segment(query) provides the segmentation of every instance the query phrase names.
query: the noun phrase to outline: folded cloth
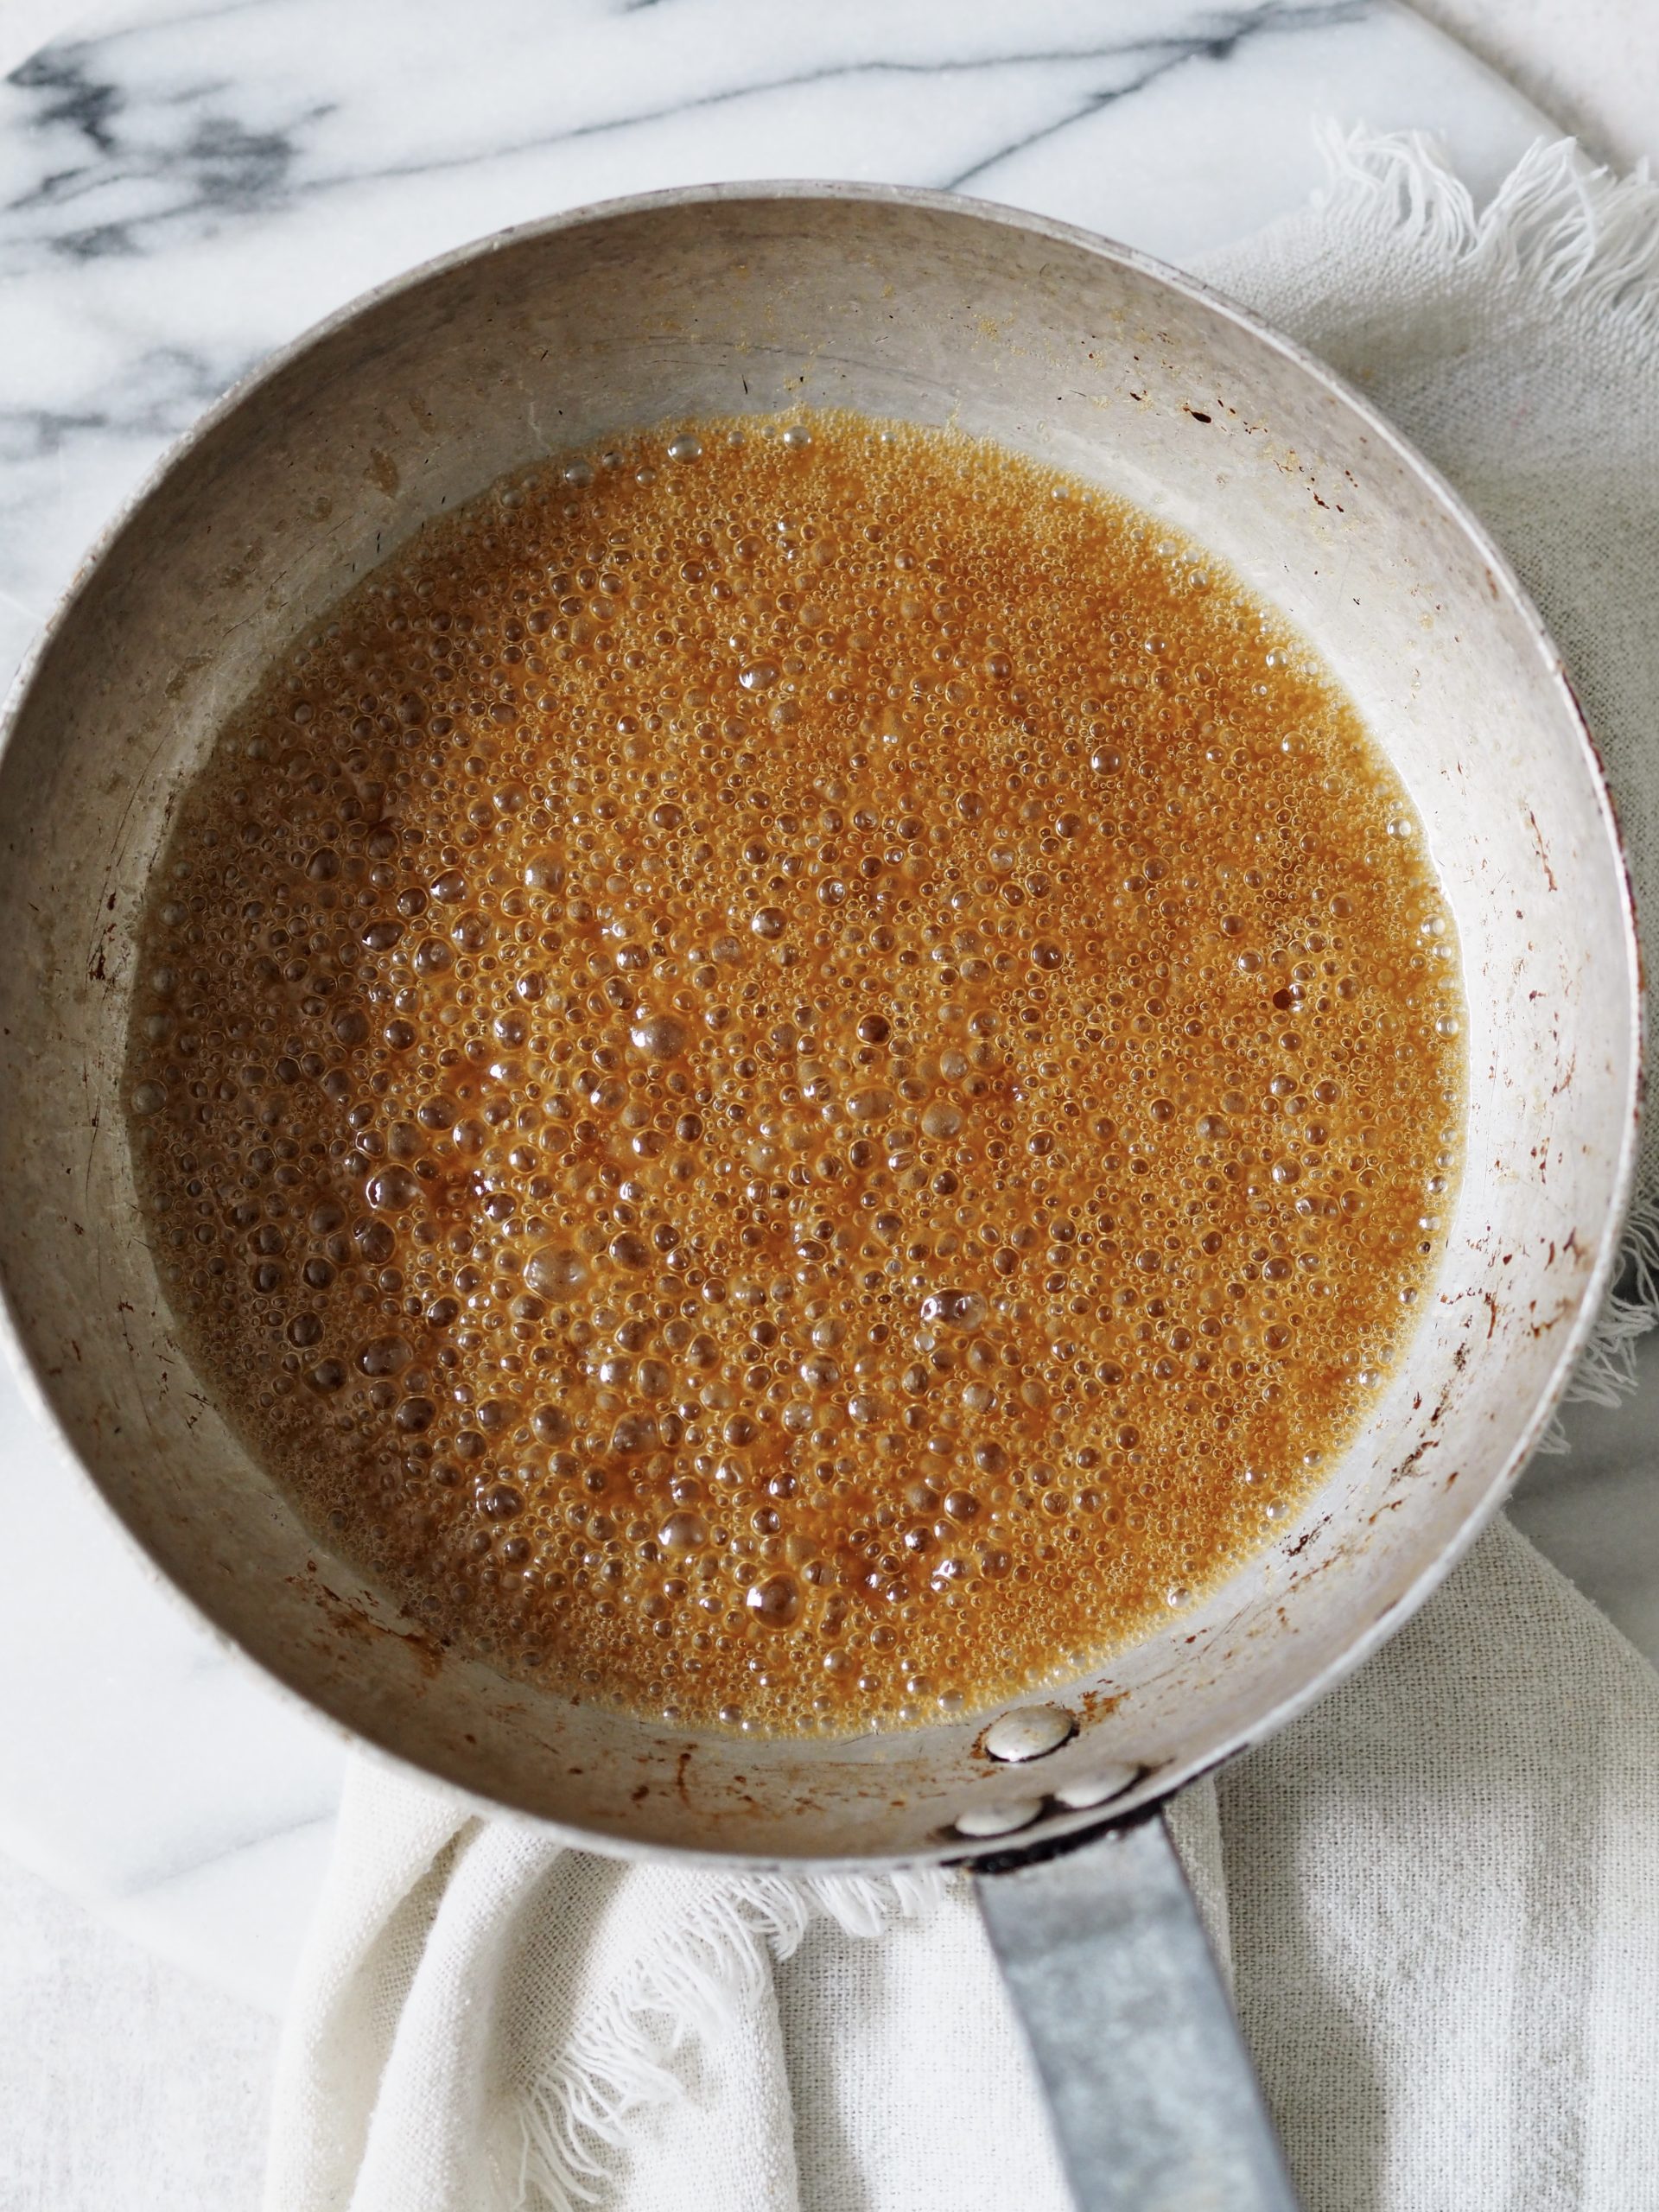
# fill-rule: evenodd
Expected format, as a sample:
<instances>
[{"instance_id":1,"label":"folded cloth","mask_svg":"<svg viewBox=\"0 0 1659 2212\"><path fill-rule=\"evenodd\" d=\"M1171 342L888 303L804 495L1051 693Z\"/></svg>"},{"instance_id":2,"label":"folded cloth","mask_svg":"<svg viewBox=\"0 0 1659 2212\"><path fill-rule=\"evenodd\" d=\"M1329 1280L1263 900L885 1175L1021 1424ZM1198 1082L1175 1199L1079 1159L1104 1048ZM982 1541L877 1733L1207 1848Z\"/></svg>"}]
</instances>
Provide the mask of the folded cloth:
<instances>
[{"instance_id":1,"label":"folded cloth","mask_svg":"<svg viewBox=\"0 0 1659 2212\"><path fill-rule=\"evenodd\" d=\"M1029 2069L963 1881L934 1874L798 1882L607 1862L362 1758L351 1774L334 1863L298 1979L278 2069L268 2212L480 2212L590 2204L652 2212L1065 2212L1068 2201ZM1355 1678L1267 1745L1179 1801L1178 1834L1310 2212L1649 2212L1659 2183L1659 1676L1506 1525L1498 1525L1416 1621ZM1613 774L1644 910L1659 914L1659 772L1646 728L1659 668L1659 191L1592 171L1568 145L1534 149L1484 214L1421 142L1351 138L1332 143L1332 184L1317 203L1206 271L1363 384L1466 493L1504 542L1563 645ZM1618 1309L1604 1327L1587 1387L1610 1389L1643 1313ZM1643 1202L1659 1187L1659 1141L1649 1138Z\"/></svg>"},{"instance_id":2,"label":"folded cloth","mask_svg":"<svg viewBox=\"0 0 1659 2212\"><path fill-rule=\"evenodd\" d=\"M965 1884L957 1877L793 1882L616 1863L563 1847L526 1822L476 1817L461 1800L363 1758L352 1769L333 1869L302 1965L279 2064L268 2212L473 2212L587 2203L639 2212L1068 2212L1042 2108ZM1659 1675L1504 1522L1496 1527L1418 1620L1355 1678L1268 1745L1178 1801L1178 1837L1233 1971L1237 2006L1310 2212L1651 2212L1659 2167Z\"/></svg>"}]
</instances>

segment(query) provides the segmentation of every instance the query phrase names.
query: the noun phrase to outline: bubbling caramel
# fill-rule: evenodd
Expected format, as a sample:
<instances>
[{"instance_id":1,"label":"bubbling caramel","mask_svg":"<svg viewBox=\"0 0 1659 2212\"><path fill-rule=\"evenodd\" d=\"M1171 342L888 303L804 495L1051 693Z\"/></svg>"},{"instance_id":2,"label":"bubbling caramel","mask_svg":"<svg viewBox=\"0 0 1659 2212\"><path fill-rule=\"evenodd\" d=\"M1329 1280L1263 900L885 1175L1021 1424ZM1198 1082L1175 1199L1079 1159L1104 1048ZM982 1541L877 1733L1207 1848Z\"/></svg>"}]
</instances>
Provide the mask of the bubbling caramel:
<instances>
[{"instance_id":1,"label":"bubbling caramel","mask_svg":"<svg viewBox=\"0 0 1659 2212\"><path fill-rule=\"evenodd\" d=\"M530 1681L685 1724L843 1734L974 1707L1076 1672L1155 1627L1265 1546L1351 1435L1430 1285L1457 1164L1462 1084L1456 949L1410 805L1350 705L1300 638L1192 543L1098 493L965 436L813 415L670 429L512 480L417 537L351 594L229 723L184 801L141 930L126 1095L149 1238L199 1373L307 1517L430 1632Z\"/></svg>"}]
</instances>

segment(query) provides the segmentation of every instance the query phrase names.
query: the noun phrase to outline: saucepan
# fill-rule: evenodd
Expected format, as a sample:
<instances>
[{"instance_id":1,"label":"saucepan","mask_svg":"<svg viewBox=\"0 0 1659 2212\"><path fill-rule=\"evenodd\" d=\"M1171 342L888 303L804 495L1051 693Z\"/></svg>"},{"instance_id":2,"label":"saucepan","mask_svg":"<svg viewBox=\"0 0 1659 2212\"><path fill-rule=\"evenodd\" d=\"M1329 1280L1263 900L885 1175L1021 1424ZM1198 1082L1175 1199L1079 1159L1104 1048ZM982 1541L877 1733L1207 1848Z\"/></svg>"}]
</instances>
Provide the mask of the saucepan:
<instances>
[{"instance_id":1,"label":"saucepan","mask_svg":"<svg viewBox=\"0 0 1659 2212\"><path fill-rule=\"evenodd\" d=\"M1606 790L1558 656L1501 556L1434 473L1351 391L1230 302L1134 252L1036 216L918 191L797 183L671 193L575 213L488 239L373 294L264 367L194 430L91 557L20 682L0 767L0 1270L13 1338L63 1444L145 1553L220 1634L314 1707L409 1765L599 1850L810 1872L927 1861L967 1865L1032 2044L1080 2205L1287 2206L1290 2190L1158 1808L1180 1787L1278 1728L1390 1636L1469 1547L1547 1423L1608 1282L1634 1160L1640 1057L1640 984L1631 903ZM435 1643L294 1516L191 1371L139 1227L119 1090L137 918L178 796L226 712L340 593L429 518L538 456L672 418L772 411L805 402L968 429L1110 488L1207 546L1311 638L1359 706L1415 802L1458 936L1467 997L1467 1155L1443 1265L1389 1388L1301 1517L1208 1599L1086 1677L995 1712L847 1741L772 1741L655 1725L531 1689Z\"/></svg>"}]
</instances>

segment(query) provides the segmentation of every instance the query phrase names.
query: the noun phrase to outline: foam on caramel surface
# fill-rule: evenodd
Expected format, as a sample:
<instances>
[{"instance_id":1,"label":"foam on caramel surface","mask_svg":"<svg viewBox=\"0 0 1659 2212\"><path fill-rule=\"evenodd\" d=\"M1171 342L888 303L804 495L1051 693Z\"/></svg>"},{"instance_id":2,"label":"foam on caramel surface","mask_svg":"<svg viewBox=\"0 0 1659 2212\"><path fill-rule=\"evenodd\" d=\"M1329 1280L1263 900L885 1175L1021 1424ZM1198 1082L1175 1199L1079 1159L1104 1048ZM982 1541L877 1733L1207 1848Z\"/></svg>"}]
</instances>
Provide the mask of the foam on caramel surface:
<instances>
[{"instance_id":1,"label":"foam on caramel surface","mask_svg":"<svg viewBox=\"0 0 1659 2212\"><path fill-rule=\"evenodd\" d=\"M516 1675L648 1714L772 1732L852 1732L979 1707L1097 1662L1247 1560L1330 1469L1405 1342L1434 1269L1456 1167L1462 1083L1456 948L1410 805L1353 709L1305 644L1190 542L1089 489L965 436L807 415L671 428L520 477L424 531L339 607L231 721L184 800L142 926L126 1090L148 1233L200 1374L306 1516L429 1629Z\"/></svg>"}]
</instances>

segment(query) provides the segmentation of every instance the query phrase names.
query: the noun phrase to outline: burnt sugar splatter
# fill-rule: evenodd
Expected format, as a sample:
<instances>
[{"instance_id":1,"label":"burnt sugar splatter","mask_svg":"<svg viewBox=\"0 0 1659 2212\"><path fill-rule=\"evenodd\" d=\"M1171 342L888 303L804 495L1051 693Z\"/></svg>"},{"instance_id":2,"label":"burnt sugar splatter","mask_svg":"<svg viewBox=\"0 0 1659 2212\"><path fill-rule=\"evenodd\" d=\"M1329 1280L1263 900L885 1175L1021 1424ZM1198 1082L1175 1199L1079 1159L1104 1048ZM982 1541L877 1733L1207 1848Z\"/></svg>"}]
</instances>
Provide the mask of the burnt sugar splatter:
<instances>
[{"instance_id":1,"label":"burnt sugar splatter","mask_svg":"<svg viewBox=\"0 0 1659 2212\"><path fill-rule=\"evenodd\" d=\"M308 1519L430 1630L518 1675L649 1714L771 1732L852 1732L980 1707L1139 1637L1257 1551L1331 1465L1405 1341L1433 1273L1457 1167L1462 1081L1457 951L1410 806L1351 707L1301 639L1192 543L1079 484L965 436L814 416L676 427L523 475L427 530L344 601L227 725L183 803L142 925L126 1090L148 1233L199 1373Z\"/></svg>"}]
</instances>

